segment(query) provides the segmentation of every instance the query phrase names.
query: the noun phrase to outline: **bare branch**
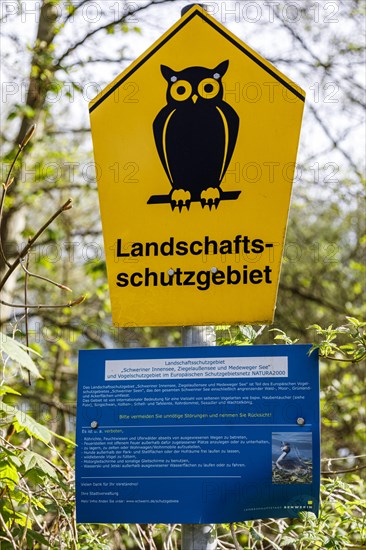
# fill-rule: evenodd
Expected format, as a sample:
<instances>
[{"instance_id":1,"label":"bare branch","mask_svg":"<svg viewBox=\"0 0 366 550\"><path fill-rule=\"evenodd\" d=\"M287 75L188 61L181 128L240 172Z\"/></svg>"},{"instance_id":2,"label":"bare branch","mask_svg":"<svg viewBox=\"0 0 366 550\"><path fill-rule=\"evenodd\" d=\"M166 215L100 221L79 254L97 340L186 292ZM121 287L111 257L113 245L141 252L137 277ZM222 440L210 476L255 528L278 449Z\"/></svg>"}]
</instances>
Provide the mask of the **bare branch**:
<instances>
[{"instance_id":1,"label":"bare branch","mask_svg":"<svg viewBox=\"0 0 366 550\"><path fill-rule=\"evenodd\" d=\"M25 135L21 142L18 146L18 149L15 155L12 163L10 167L4 184L3 185L3 191L2 196L0 202L0 253L3 260L6 265L10 268L11 266L5 255L2 242L2 231L3 209L7 192L10 187L14 181L14 177L12 177L12 173L16 162L18 158L23 151L26 146L33 136L37 127L34 123L28 130Z\"/></svg>"},{"instance_id":2,"label":"bare branch","mask_svg":"<svg viewBox=\"0 0 366 550\"><path fill-rule=\"evenodd\" d=\"M52 135L58 135L74 133L90 133L90 128L79 128L75 129L69 128L65 128L57 130L52 130L47 134Z\"/></svg>"},{"instance_id":3,"label":"bare branch","mask_svg":"<svg viewBox=\"0 0 366 550\"><path fill-rule=\"evenodd\" d=\"M26 277L30 276L44 281L56 286L57 287L63 290L70 292L72 292L72 290L68 287L60 283L58 283L46 277L30 272L24 264L22 258L19 263L26 274Z\"/></svg>"},{"instance_id":4,"label":"bare branch","mask_svg":"<svg viewBox=\"0 0 366 550\"><path fill-rule=\"evenodd\" d=\"M27 254L26 262L26 266L24 266L25 272L26 272L25 276L24 287L24 302L28 304L28 280L29 276L28 274L29 258L29 254ZM29 336L28 313L28 308L25 308L24 319L25 317L25 332L26 340L27 354L29 355L30 351L29 350ZM28 372L28 379L29 387L31 384L31 375L29 370Z\"/></svg>"},{"instance_id":5,"label":"bare branch","mask_svg":"<svg viewBox=\"0 0 366 550\"><path fill-rule=\"evenodd\" d=\"M76 326L71 323L62 323L56 322L59 329L64 330L66 329L70 331L80 332L81 335L85 336L89 340L95 344L102 348L106 348L107 346L103 340L92 328L85 325L79 323L79 326ZM50 317L47 317L47 315L42 315L43 321L47 321L54 325L55 325L55 320Z\"/></svg>"},{"instance_id":6,"label":"bare branch","mask_svg":"<svg viewBox=\"0 0 366 550\"><path fill-rule=\"evenodd\" d=\"M357 466L353 468L341 470L331 471L321 471L321 474L326 475L335 475L349 473L358 471L366 468L366 465L362 466Z\"/></svg>"},{"instance_id":7,"label":"bare branch","mask_svg":"<svg viewBox=\"0 0 366 550\"><path fill-rule=\"evenodd\" d=\"M3 190L1 199L0 204L0 254L4 262L10 269L11 265L11 264L6 257L3 247L2 240L2 233L1 229L3 216L2 217L3 212L3 208L7 191L8 187L4 183L3 186Z\"/></svg>"},{"instance_id":8,"label":"bare branch","mask_svg":"<svg viewBox=\"0 0 366 550\"><path fill-rule=\"evenodd\" d=\"M289 32L292 36L294 38L300 43L304 51L308 52L312 59L320 66L326 67L326 64L320 60L320 58L314 54L304 39L295 31L294 26L289 23L283 18L280 15L277 6L274 7L273 13L281 23Z\"/></svg>"},{"instance_id":9,"label":"bare branch","mask_svg":"<svg viewBox=\"0 0 366 550\"><path fill-rule=\"evenodd\" d=\"M144 6L139 7L136 9L131 9L118 19L110 22L89 32L81 39L68 48L55 62L55 68L61 68L62 62L73 52L86 41L101 31L110 29L126 21L127 17L135 15L136 13L140 13L148 8L153 5L158 5L163 4L169 2L173 2L174 0L153 0Z\"/></svg>"},{"instance_id":10,"label":"bare branch","mask_svg":"<svg viewBox=\"0 0 366 550\"><path fill-rule=\"evenodd\" d=\"M66 24L75 14L81 7L89 2L89 0L83 0L77 5L73 5L71 6L72 8L69 13L65 18L64 20L64 24Z\"/></svg>"},{"instance_id":11,"label":"bare branch","mask_svg":"<svg viewBox=\"0 0 366 550\"><path fill-rule=\"evenodd\" d=\"M320 355L321 358L325 360L335 361L342 362L354 363L355 364L363 360L366 355L366 354L364 355L363 355L359 358L357 360L352 358L341 358L333 356L330 356ZM356 394L351 394L354 395Z\"/></svg>"},{"instance_id":12,"label":"bare branch","mask_svg":"<svg viewBox=\"0 0 366 550\"><path fill-rule=\"evenodd\" d=\"M0 523L6 534L8 538L8 540L11 544L14 549L15 550L17 550L17 546L15 541L5 522L1 513L0 514Z\"/></svg>"},{"instance_id":13,"label":"bare branch","mask_svg":"<svg viewBox=\"0 0 366 550\"><path fill-rule=\"evenodd\" d=\"M328 301L328 300L323 297L320 297L306 292L300 288L282 283L280 283L280 287L284 290L289 291L298 296L305 299L316 303L322 306L330 309L338 313L344 314L344 308Z\"/></svg>"},{"instance_id":14,"label":"bare branch","mask_svg":"<svg viewBox=\"0 0 366 550\"><path fill-rule=\"evenodd\" d=\"M73 404L65 404L59 401L48 399L43 397L37 393L36 395L32 395L26 394L22 395L22 399L35 400L43 405L56 408L56 409L69 414L76 416L76 406Z\"/></svg>"},{"instance_id":15,"label":"bare branch","mask_svg":"<svg viewBox=\"0 0 366 550\"><path fill-rule=\"evenodd\" d=\"M349 153L342 148L339 143L339 139L335 138L332 136L328 126L324 122L320 116L317 110L310 103L309 108L317 121L325 133L332 143L335 148L340 151L340 152L349 163L358 177L363 180L363 174L359 170L357 166L354 162Z\"/></svg>"},{"instance_id":16,"label":"bare branch","mask_svg":"<svg viewBox=\"0 0 366 550\"><path fill-rule=\"evenodd\" d=\"M16 258L5 274L3 278L0 283L0 290L3 288L9 278L15 270L19 265L21 261L27 254L30 249L40 236L47 228L60 214L66 210L70 209L72 206L72 199L70 198L55 212L37 232L32 238L30 238L27 244L21 251Z\"/></svg>"},{"instance_id":17,"label":"bare branch","mask_svg":"<svg viewBox=\"0 0 366 550\"><path fill-rule=\"evenodd\" d=\"M365 458L366 460L366 454L363 454L359 455L350 455L343 457L325 458L321 458L321 462L325 462L329 463L329 462L346 460L360 458Z\"/></svg>"},{"instance_id":18,"label":"bare branch","mask_svg":"<svg viewBox=\"0 0 366 550\"><path fill-rule=\"evenodd\" d=\"M135 59L129 57L125 57L122 52L120 57L115 59L107 58L101 58L89 59L75 62L68 66L63 66L63 70L67 71L71 69L75 69L75 67L83 67L92 63L104 63L102 64L108 63L112 64L113 63L121 63L121 61L131 62Z\"/></svg>"},{"instance_id":19,"label":"bare branch","mask_svg":"<svg viewBox=\"0 0 366 550\"><path fill-rule=\"evenodd\" d=\"M41 304L35 305L27 304L19 304L9 303L3 300L0 300L0 304L4 305L8 307L18 308L22 308L43 309L50 309L69 308L73 307L82 303L86 299L85 294L76 299L65 304L49 305Z\"/></svg>"},{"instance_id":20,"label":"bare branch","mask_svg":"<svg viewBox=\"0 0 366 550\"><path fill-rule=\"evenodd\" d=\"M231 534L235 547L236 550L241 550L241 547L237 539L237 538L234 525L233 523L230 523L230 530Z\"/></svg>"}]
</instances>

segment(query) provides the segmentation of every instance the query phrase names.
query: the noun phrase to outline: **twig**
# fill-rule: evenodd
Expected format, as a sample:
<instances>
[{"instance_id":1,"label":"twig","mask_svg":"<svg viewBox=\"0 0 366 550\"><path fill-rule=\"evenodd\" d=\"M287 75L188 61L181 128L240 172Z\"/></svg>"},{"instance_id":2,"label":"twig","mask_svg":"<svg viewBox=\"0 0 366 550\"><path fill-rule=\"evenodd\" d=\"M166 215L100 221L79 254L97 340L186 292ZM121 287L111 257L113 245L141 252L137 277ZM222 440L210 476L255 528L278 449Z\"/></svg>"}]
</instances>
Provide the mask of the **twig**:
<instances>
[{"instance_id":1,"label":"twig","mask_svg":"<svg viewBox=\"0 0 366 550\"><path fill-rule=\"evenodd\" d=\"M132 538L135 542L135 543L140 550L144 550L144 545L142 541L142 546L141 547L140 541L137 536L133 531L133 529L129 529L128 534L128 535L132 537ZM138 525L138 523L136 526L139 534Z\"/></svg>"},{"instance_id":2,"label":"twig","mask_svg":"<svg viewBox=\"0 0 366 550\"><path fill-rule=\"evenodd\" d=\"M327 300L326 298L313 295L301 289L294 286L283 284L285 283L280 283L280 287L284 290L288 291L299 296L308 300L316 303L333 310L338 313L344 313L344 308L336 304L334 304ZM346 313L349 314L351 313Z\"/></svg>"},{"instance_id":3,"label":"twig","mask_svg":"<svg viewBox=\"0 0 366 550\"><path fill-rule=\"evenodd\" d=\"M26 274L26 278L29 276L39 279L54 285L59 288L66 291L71 292L73 291L68 287L60 283L58 283L46 277L33 273L28 270L28 267L25 267L21 258L20 263L20 264L22 268ZM24 301L27 302L27 300Z\"/></svg>"},{"instance_id":4,"label":"twig","mask_svg":"<svg viewBox=\"0 0 366 550\"><path fill-rule=\"evenodd\" d=\"M2 289L9 278L15 270L19 265L21 261L27 254L33 245L37 240L40 236L57 217L63 212L71 208L72 208L72 199L70 198L53 214L37 232L33 237L29 239L28 244L23 248L9 268L0 283L0 290Z\"/></svg>"},{"instance_id":5,"label":"twig","mask_svg":"<svg viewBox=\"0 0 366 550\"><path fill-rule=\"evenodd\" d=\"M11 544L14 549L15 550L17 550L17 547L14 539L5 522L1 513L0 514L0 523L2 526L8 538L8 540Z\"/></svg>"},{"instance_id":6,"label":"twig","mask_svg":"<svg viewBox=\"0 0 366 550\"><path fill-rule=\"evenodd\" d=\"M230 523L230 530L231 534L235 547L236 550L242 550L242 549L237 539L235 530L234 525L233 523Z\"/></svg>"},{"instance_id":7,"label":"twig","mask_svg":"<svg viewBox=\"0 0 366 550\"><path fill-rule=\"evenodd\" d=\"M11 266L10 262L7 259L3 248L2 239L2 232L1 230L3 209L5 201L6 194L8 189L13 182L14 181L13 177L7 185L7 183L3 184L3 190L1 199L0 204L0 253L3 260L5 264L9 267ZM20 151L21 150L19 150L14 160L14 162L18 155L19 157ZM6 182L7 181L8 181L9 176L8 174Z\"/></svg>"},{"instance_id":8,"label":"twig","mask_svg":"<svg viewBox=\"0 0 366 550\"><path fill-rule=\"evenodd\" d=\"M19 156L22 152L32 137L36 129L36 125L34 123L29 129L24 137L22 141L18 146L18 149L10 167L5 181L2 185L3 185L3 191L2 196L0 202L0 254L2 258L6 265L10 268L11 266L10 262L8 261L4 252L2 241L2 233L1 228L3 216L3 209L7 192L9 188L12 184L14 180L14 177L12 177L12 172L16 162Z\"/></svg>"},{"instance_id":9,"label":"twig","mask_svg":"<svg viewBox=\"0 0 366 550\"><path fill-rule=\"evenodd\" d=\"M322 462L329 462L341 460L346 460L360 458L366 458L366 454L362 454L360 455L349 455L345 457L326 458L322 458L321 461Z\"/></svg>"},{"instance_id":10,"label":"twig","mask_svg":"<svg viewBox=\"0 0 366 550\"><path fill-rule=\"evenodd\" d=\"M6 492L8 496L8 503L9 503L13 513L13 517L11 521L10 532L12 532L15 523L16 517L16 512L14 506L14 505L10 491L9 486L8 484L6 487Z\"/></svg>"},{"instance_id":11,"label":"twig","mask_svg":"<svg viewBox=\"0 0 366 550\"><path fill-rule=\"evenodd\" d=\"M3 260L5 264L9 267L11 266L10 262L6 258L2 243L1 230L1 223L0 226L0 253ZM1 204L0 209L0 219L1 221L2 208L3 204ZM3 193L3 197L5 198L5 194L6 192L4 187ZM0 202L3 203L3 201Z\"/></svg>"},{"instance_id":12,"label":"twig","mask_svg":"<svg viewBox=\"0 0 366 550\"><path fill-rule=\"evenodd\" d=\"M36 305L26 304L19 304L9 303L3 300L0 300L0 304L4 305L8 307L19 308L45 309L52 309L65 308L69 307L70 308L80 304L86 299L85 295L82 295L76 299L65 304L52 305L40 304Z\"/></svg>"},{"instance_id":13,"label":"twig","mask_svg":"<svg viewBox=\"0 0 366 550\"><path fill-rule=\"evenodd\" d=\"M24 300L27 305L28 302L28 281L29 273L27 267L28 269L29 263L29 254L27 254L26 265L26 267L24 267L25 271L24 292ZM29 356L29 336L28 315L28 308L25 308L24 319L25 317L25 332L26 340L27 352ZM31 375L29 370L28 372L28 381L30 387L31 385Z\"/></svg>"},{"instance_id":14,"label":"twig","mask_svg":"<svg viewBox=\"0 0 366 550\"><path fill-rule=\"evenodd\" d=\"M46 406L55 408L59 411L61 411L73 416L76 416L76 407L74 402L70 402L69 404L57 401L45 399L38 395L31 395L23 394L21 399L35 400L36 402ZM52 417L51 420L52 423Z\"/></svg>"},{"instance_id":15,"label":"twig","mask_svg":"<svg viewBox=\"0 0 366 550\"><path fill-rule=\"evenodd\" d=\"M334 147L340 151L346 160L347 160L357 176L362 181L363 177L362 173L352 159L350 155L344 148L340 146L338 138L333 137L326 122L325 123L315 108L310 103L308 107L328 138L332 143Z\"/></svg>"},{"instance_id":16,"label":"twig","mask_svg":"<svg viewBox=\"0 0 366 550\"><path fill-rule=\"evenodd\" d=\"M73 5L71 10L64 20L64 24L67 23L68 20L72 18L78 9L88 2L88 0L83 0L77 5Z\"/></svg>"},{"instance_id":17,"label":"twig","mask_svg":"<svg viewBox=\"0 0 366 550\"><path fill-rule=\"evenodd\" d=\"M321 471L321 474L326 475L335 475L353 472L361 470L366 468L366 465L362 466L357 466L353 468L349 469L332 471Z\"/></svg>"},{"instance_id":18,"label":"twig","mask_svg":"<svg viewBox=\"0 0 366 550\"><path fill-rule=\"evenodd\" d=\"M87 40L94 36L98 32L112 28L125 21L127 17L134 15L136 13L140 13L144 10L148 8L152 5L158 5L169 2L171 2L174 0L152 0L151 2L143 6L139 6L138 8L130 8L119 18L115 20L109 22L101 26L90 31L86 34L78 41L72 45L65 51L62 54L59 58L55 63L54 68L55 70L60 68L64 59L66 58Z\"/></svg>"},{"instance_id":19,"label":"twig","mask_svg":"<svg viewBox=\"0 0 366 550\"><path fill-rule=\"evenodd\" d=\"M167 536L165 541L164 542L164 549L166 550L170 550L168 549L173 548L172 539L173 534L177 526L177 524L169 524Z\"/></svg>"},{"instance_id":20,"label":"twig","mask_svg":"<svg viewBox=\"0 0 366 550\"><path fill-rule=\"evenodd\" d=\"M30 498L28 498L28 503L26 517L24 523L24 528L21 539L19 542L19 548L23 548L22 547L26 539L26 537L28 529L29 518L30 516L32 503L32 499Z\"/></svg>"},{"instance_id":21,"label":"twig","mask_svg":"<svg viewBox=\"0 0 366 550\"><path fill-rule=\"evenodd\" d=\"M360 357L361 358L356 359L348 358L344 358L332 357L323 355L319 355L320 358L322 359L334 361L344 362L355 363L359 362L365 358L366 354L365 354Z\"/></svg>"}]
</instances>

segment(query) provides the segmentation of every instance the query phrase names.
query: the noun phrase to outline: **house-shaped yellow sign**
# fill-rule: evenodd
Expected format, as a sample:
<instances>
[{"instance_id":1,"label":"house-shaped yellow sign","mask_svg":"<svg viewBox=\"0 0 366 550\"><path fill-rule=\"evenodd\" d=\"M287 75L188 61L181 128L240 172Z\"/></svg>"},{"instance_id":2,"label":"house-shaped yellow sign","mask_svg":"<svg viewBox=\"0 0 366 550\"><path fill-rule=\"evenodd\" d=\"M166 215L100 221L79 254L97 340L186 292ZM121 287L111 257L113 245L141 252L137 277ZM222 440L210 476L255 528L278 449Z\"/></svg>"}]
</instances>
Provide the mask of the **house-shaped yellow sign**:
<instances>
[{"instance_id":1,"label":"house-shaped yellow sign","mask_svg":"<svg viewBox=\"0 0 366 550\"><path fill-rule=\"evenodd\" d=\"M116 326L158 326L253 323L273 320L305 95L303 90L196 5L89 104L113 321Z\"/></svg>"}]
</instances>

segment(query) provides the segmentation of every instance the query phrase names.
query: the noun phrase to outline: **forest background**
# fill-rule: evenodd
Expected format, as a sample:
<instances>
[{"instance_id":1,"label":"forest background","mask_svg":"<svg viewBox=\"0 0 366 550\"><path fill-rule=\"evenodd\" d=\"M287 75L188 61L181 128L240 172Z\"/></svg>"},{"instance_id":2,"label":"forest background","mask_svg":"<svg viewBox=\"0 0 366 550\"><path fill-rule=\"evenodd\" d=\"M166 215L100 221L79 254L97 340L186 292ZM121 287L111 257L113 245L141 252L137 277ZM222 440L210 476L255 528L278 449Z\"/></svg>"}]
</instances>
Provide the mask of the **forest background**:
<instances>
[{"instance_id":1,"label":"forest background","mask_svg":"<svg viewBox=\"0 0 366 550\"><path fill-rule=\"evenodd\" d=\"M174 548L180 545L180 526L132 525L76 526L73 482L77 349L112 347L181 346L182 328L112 328L87 105L96 94L179 18L181 8L190 2L166 0L128 2L104 0L3 0L0 5L1 37L1 171L3 190L0 213L2 247L0 261L2 375L1 379L0 524L0 548L102 548ZM322 511L319 519L304 513L299 519L258 521L218 527L218 545L223 548L279 548L283 549L366 548L364 486L365 450L364 324L365 238L364 193L365 107L364 76L365 54L365 2L361 0L310 1L248 1L207 2L207 11L308 92L274 325L270 327L217 327L217 344L249 345L259 343L310 342L321 349L322 453ZM33 239L44 223L42 234Z\"/></svg>"}]
</instances>

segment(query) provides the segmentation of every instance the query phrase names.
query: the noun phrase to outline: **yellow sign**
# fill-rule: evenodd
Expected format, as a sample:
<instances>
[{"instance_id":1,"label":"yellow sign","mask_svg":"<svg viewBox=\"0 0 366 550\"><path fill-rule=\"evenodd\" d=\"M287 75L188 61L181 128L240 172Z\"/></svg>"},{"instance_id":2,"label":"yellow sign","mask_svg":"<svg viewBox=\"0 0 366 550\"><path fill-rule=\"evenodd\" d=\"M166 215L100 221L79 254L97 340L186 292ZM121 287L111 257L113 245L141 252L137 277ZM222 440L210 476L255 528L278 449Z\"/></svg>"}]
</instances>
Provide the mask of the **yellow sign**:
<instances>
[{"instance_id":1,"label":"yellow sign","mask_svg":"<svg viewBox=\"0 0 366 550\"><path fill-rule=\"evenodd\" d=\"M165 34L89 104L113 319L115 326L156 326L252 323L273 321L288 212L305 96L303 90L231 33L198 6L194 6Z\"/></svg>"}]
</instances>

